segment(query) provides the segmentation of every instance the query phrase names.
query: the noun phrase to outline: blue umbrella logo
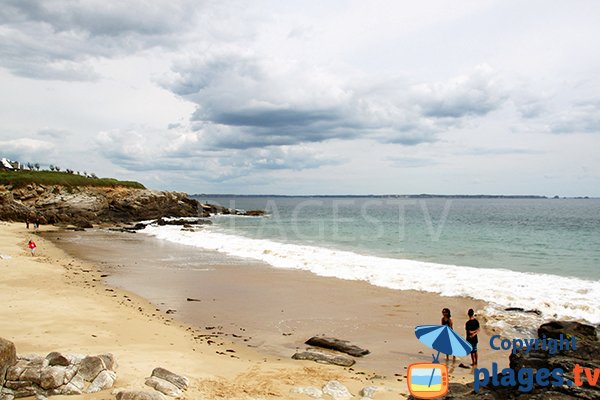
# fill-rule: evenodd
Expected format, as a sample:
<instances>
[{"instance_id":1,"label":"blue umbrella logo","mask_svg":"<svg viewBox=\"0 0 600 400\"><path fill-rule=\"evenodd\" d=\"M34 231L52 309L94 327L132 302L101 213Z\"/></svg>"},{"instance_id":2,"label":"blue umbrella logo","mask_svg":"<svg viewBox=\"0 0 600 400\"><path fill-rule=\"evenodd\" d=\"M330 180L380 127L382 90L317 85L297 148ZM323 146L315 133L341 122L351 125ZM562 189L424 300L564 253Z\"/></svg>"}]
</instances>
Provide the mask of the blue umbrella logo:
<instances>
[{"instance_id":1,"label":"blue umbrella logo","mask_svg":"<svg viewBox=\"0 0 600 400\"><path fill-rule=\"evenodd\" d=\"M452 329L446 325L423 325L415 327L415 336L423 343L434 350L438 351L437 355L432 355L433 359L433 363L439 363L439 357L440 353L461 357L469 354L472 350L472 346Z\"/></svg>"},{"instance_id":2,"label":"blue umbrella logo","mask_svg":"<svg viewBox=\"0 0 600 400\"><path fill-rule=\"evenodd\" d=\"M437 355L432 355L433 363L439 363L439 357L440 353L461 357L469 354L472 350L472 346L447 325L423 325L415 327L415 334L419 341L420 341L429 347L437 351ZM433 369L430 377L428 386L431 386L434 377L435 369Z\"/></svg>"}]
</instances>

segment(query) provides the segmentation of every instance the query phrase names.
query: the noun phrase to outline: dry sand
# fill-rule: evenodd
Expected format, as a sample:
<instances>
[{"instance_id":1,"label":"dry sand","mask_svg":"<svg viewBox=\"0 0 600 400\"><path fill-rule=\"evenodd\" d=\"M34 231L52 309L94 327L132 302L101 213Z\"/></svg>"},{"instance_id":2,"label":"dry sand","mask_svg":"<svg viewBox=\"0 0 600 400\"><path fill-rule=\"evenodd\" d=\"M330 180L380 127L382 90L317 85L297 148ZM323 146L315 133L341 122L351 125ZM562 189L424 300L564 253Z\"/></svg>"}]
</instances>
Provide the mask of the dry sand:
<instances>
[{"instance_id":1,"label":"dry sand","mask_svg":"<svg viewBox=\"0 0 600 400\"><path fill-rule=\"evenodd\" d=\"M114 276L115 284L133 289L156 304L120 288L106 286L101 276L109 266L89 263L69 256L46 239L47 232L33 233L21 225L0 222L0 255L12 257L0 260L0 336L14 342L19 354L31 353L44 354L55 351L85 354L114 353L118 362L116 387L145 389L144 380L154 368L160 366L189 377L192 382L185 398L217 398L240 399L273 398L308 399L307 395L291 394L290 389L296 386L320 386L334 378L346 385L355 396L363 386L372 385L383 387L374 399L396 399L406 397L405 367L413 362L429 362L431 352L414 338L414 325L438 323L441 307L463 310L482 307L483 303L463 298L448 298L417 292L401 292L377 288L364 283L317 277L305 272L276 270L258 265L250 269L235 264L216 266L203 275L201 290L188 293L203 293L199 302L186 302L190 274L153 271L153 279L162 280L161 291L139 270ZM289 358L308 336L318 333L336 335L373 351L352 369L323 365L308 361L294 361ZM488 367L492 360L506 365L507 355L481 350L480 366ZM471 371L451 366L451 382L472 380ZM114 399L109 390L95 395L52 397L58 399ZM38 243L37 257L31 257L26 246L31 237ZM460 333L466 317L455 316L455 329ZM175 314L164 313L172 304L178 306ZM488 340L487 332L481 332L480 346ZM200 335L214 334L221 331L210 341ZM107 253L117 243L104 244ZM468 364L468 358L457 361ZM198 279L192 287L198 289Z\"/></svg>"}]
</instances>

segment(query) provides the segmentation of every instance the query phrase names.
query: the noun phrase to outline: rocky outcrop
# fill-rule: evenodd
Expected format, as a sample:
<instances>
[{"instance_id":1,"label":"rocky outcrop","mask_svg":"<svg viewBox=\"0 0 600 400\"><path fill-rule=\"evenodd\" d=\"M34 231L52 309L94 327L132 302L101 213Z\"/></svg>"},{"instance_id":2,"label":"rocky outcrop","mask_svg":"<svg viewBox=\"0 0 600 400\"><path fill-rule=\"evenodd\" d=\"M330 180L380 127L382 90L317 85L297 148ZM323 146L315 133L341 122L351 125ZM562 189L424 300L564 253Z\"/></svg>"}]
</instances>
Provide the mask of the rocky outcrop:
<instances>
[{"instance_id":1,"label":"rocky outcrop","mask_svg":"<svg viewBox=\"0 0 600 400\"><path fill-rule=\"evenodd\" d=\"M43 224L69 224L84 228L91 228L92 224L105 223L129 223L147 220L154 220L168 224L185 224L189 225L211 223L200 219L195 222L176 220L162 220L166 217L199 217L204 218L214 214L222 214L248 216L262 216L266 213L261 210L246 211L226 208L218 205L202 204L184 193L120 187L95 187L91 186L69 187L55 185L49 186L31 184L22 188L14 189L10 186L0 185L0 220L24 222L29 220L32 224L36 220ZM130 231L143 229L144 225L136 228L122 228Z\"/></svg>"},{"instance_id":2,"label":"rocky outcrop","mask_svg":"<svg viewBox=\"0 0 600 400\"><path fill-rule=\"evenodd\" d=\"M0 220L19 221L23 222L28 220L32 222L37 219L42 223L58 224L62 223L85 227L91 227L91 223L112 222L128 222L160 218L168 216L175 217L196 217L209 215L196 200L189 198L186 193L167 192L119 187L77 187L45 186L33 184L14 190L10 187L0 185Z\"/></svg>"},{"instance_id":3,"label":"rocky outcrop","mask_svg":"<svg viewBox=\"0 0 600 400\"><path fill-rule=\"evenodd\" d=\"M97 356L82 356L52 352L45 357L36 355L28 355L16 356L16 351L12 343L0 338L0 372L5 371L1 376L0 399L9 400L16 398L33 396L44 397L54 395L66 395L98 392L112 387L116 379L116 374L114 370L116 364L112 354L105 354Z\"/></svg>"}]
</instances>

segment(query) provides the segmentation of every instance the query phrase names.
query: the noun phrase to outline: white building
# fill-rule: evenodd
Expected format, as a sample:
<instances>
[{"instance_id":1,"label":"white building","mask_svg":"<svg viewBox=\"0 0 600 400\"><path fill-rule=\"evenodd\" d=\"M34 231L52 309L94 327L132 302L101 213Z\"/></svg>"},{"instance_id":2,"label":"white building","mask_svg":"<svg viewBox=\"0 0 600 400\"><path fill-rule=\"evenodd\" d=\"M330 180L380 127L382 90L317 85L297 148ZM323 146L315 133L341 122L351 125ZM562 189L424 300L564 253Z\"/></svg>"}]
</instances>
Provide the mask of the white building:
<instances>
[{"instance_id":1,"label":"white building","mask_svg":"<svg viewBox=\"0 0 600 400\"><path fill-rule=\"evenodd\" d=\"M19 162L15 161L11 161L6 158L1 158L0 163L0 170L16 170L20 169L20 165Z\"/></svg>"}]
</instances>

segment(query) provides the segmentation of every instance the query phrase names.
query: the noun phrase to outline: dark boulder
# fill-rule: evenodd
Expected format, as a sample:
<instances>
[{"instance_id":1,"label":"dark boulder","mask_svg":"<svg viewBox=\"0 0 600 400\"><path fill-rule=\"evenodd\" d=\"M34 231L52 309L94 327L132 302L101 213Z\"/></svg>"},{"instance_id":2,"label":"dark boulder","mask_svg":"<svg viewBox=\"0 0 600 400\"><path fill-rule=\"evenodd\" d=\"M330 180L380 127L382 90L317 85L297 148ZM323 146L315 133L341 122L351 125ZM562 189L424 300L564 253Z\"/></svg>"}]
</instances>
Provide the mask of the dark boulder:
<instances>
[{"instance_id":1,"label":"dark boulder","mask_svg":"<svg viewBox=\"0 0 600 400\"><path fill-rule=\"evenodd\" d=\"M305 342L307 345L329 349L338 351L344 353L348 354L355 357L361 357L370 353L370 351L351 344L347 341L334 338L326 337L320 337L316 336L311 338Z\"/></svg>"}]
</instances>

